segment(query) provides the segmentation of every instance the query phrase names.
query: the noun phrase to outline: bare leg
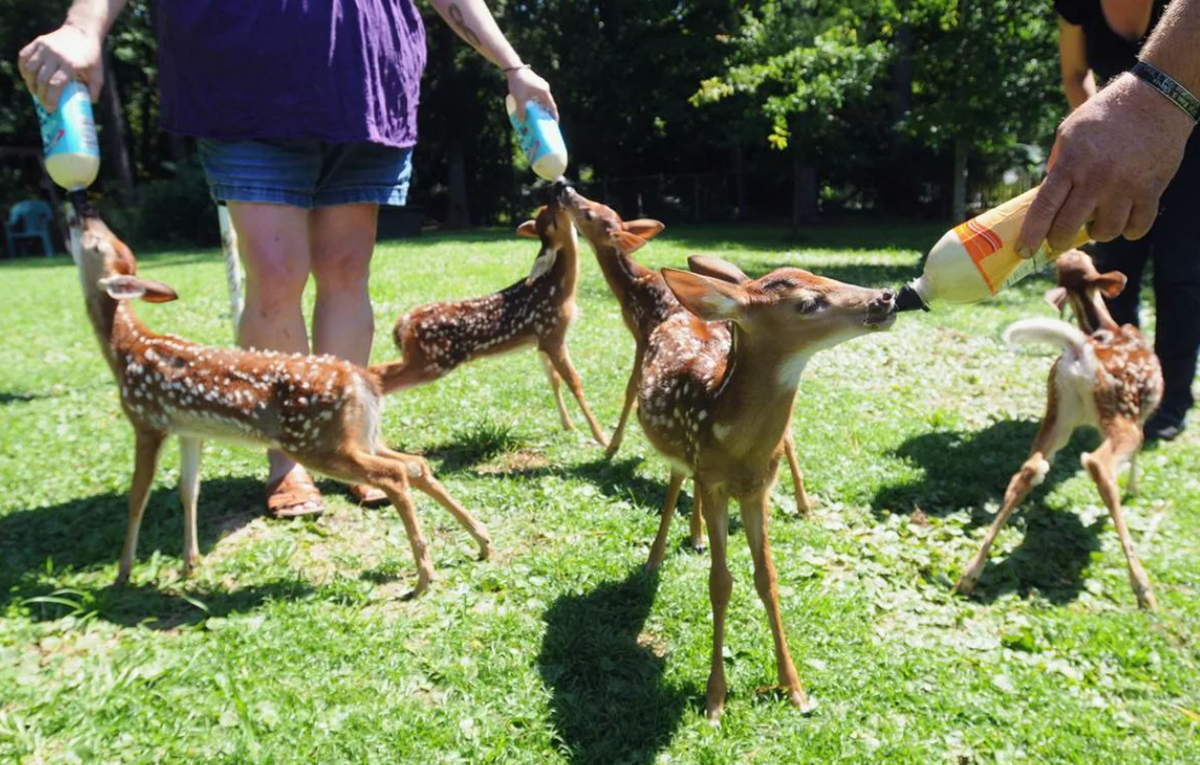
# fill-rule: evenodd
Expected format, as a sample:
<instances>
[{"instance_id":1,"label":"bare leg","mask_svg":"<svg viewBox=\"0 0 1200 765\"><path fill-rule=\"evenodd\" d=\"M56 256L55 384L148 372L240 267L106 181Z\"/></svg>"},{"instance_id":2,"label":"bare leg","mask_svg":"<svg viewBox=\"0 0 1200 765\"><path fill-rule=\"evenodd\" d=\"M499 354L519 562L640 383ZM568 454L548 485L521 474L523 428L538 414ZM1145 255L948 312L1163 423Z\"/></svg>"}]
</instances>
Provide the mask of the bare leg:
<instances>
[{"instance_id":1,"label":"bare leg","mask_svg":"<svg viewBox=\"0 0 1200 765\"><path fill-rule=\"evenodd\" d=\"M180 453L180 480L179 487L184 516L184 555L183 574L188 575L199 561L199 552L197 534L197 506L200 483L200 465L203 440L179 435Z\"/></svg>"},{"instance_id":2,"label":"bare leg","mask_svg":"<svg viewBox=\"0 0 1200 765\"><path fill-rule=\"evenodd\" d=\"M772 559L768 532L769 510L766 490L742 497L739 502L744 528L754 564L756 589L766 609L774 640L779 684L788 694L790 703L806 712L811 706L801 684L787 645L780 611L775 568Z\"/></svg>"},{"instance_id":3,"label":"bare leg","mask_svg":"<svg viewBox=\"0 0 1200 765\"><path fill-rule=\"evenodd\" d=\"M793 480L795 499L797 513L802 516L806 516L811 512L812 504L805 490L803 482L803 475L797 459L794 437L790 429L784 435L784 452Z\"/></svg>"},{"instance_id":4,"label":"bare leg","mask_svg":"<svg viewBox=\"0 0 1200 765\"><path fill-rule=\"evenodd\" d=\"M639 344L635 352L633 369L627 383L623 408L617 426L612 435L605 453L605 457L611 459L619 449L628 420L637 399L638 388L640 384L642 363L644 355L644 348Z\"/></svg>"},{"instance_id":5,"label":"bare leg","mask_svg":"<svg viewBox=\"0 0 1200 765\"><path fill-rule=\"evenodd\" d=\"M1116 481L1116 474L1121 464L1137 451L1141 442L1140 430L1131 423L1111 423L1105 430L1106 439L1096 451L1083 455L1082 462L1095 482L1114 522L1127 562L1129 579L1136 598L1140 607L1151 610L1156 609L1156 601L1152 588L1136 554L1131 537L1125 523L1120 502L1120 493Z\"/></svg>"},{"instance_id":6,"label":"bare leg","mask_svg":"<svg viewBox=\"0 0 1200 765\"><path fill-rule=\"evenodd\" d=\"M240 346L294 353L309 353L309 345L301 304L301 297L311 269L311 250L309 229L310 211L289 205L249 202L229 202L228 209L236 230L246 273L245 302L239 326L238 337ZM296 480L311 484L311 479L304 469L278 451L268 452L270 466L268 484L291 472Z\"/></svg>"},{"instance_id":7,"label":"bare leg","mask_svg":"<svg viewBox=\"0 0 1200 765\"><path fill-rule=\"evenodd\" d=\"M705 486L697 482L697 493L701 498L703 508L709 528L711 555L709 590L713 614L713 641L710 673L706 689L706 711L710 722L717 723L722 712L726 694L723 660L723 643L725 619L732 588L732 576L727 565L728 499L711 494Z\"/></svg>"},{"instance_id":8,"label":"bare leg","mask_svg":"<svg viewBox=\"0 0 1200 765\"><path fill-rule=\"evenodd\" d=\"M116 587L124 585L128 580L136 553L139 531L150 489L156 470L158 457L165 437L161 433L149 431L135 430L135 466L129 494L129 514L126 538L120 559L118 573L115 583Z\"/></svg>"},{"instance_id":9,"label":"bare leg","mask_svg":"<svg viewBox=\"0 0 1200 765\"><path fill-rule=\"evenodd\" d=\"M1066 444L1075 425L1074 421L1068 421L1059 415L1054 396L1051 396L1046 415L1036 436L1031 455L1012 478L1006 491L1004 502L992 526L987 533L979 550L972 559L956 586L955 591L963 595L970 595L983 572L991 545L1011 514L1032 489L1043 481L1056 453Z\"/></svg>"},{"instance_id":10,"label":"bare leg","mask_svg":"<svg viewBox=\"0 0 1200 765\"><path fill-rule=\"evenodd\" d=\"M602 447L608 446L608 441L587 403L584 394L581 379L570 358L565 342L557 346L547 348L545 352L555 369L566 383L577 402L588 424L594 438ZM558 404L562 405L560 397Z\"/></svg>"},{"instance_id":11,"label":"bare leg","mask_svg":"<svg viewBox=\"0 0 1200 765\"><path fill-rule=\"evenodd\" d=\"M315 208L309 217L309 237L311 244L312 271L316 285L316 297L313 314L313 352L318 355L330 354L364 367L369 361L375 325L368 290L369 267L376 239L378 204L358 203ZM380 491L357 485L351 492L359 502L382 502L384 498Z\"/></svg>"},{"instance_id":12,"label":"bare leg","mask_svg":"<svg viewBox=\"0 0 1200 765\"><path fill-rule=\"evenodd\" d=\"M656 569L662 564L665 554L665 549L672 519L685 475L681 472L671 471L669 481L666 499L660 519L659 527L651 548L646 567L648 571Z\"/></svg>"},{"instance_id":13,"label":"bare leg","mask_svg":"<svg viewBox=\"0 0 1200 765\"><path fill-rule=\"evenodd\" d=\"M539 355L542 361L544 369L551 387L562 425L565 430L570 431L574 429L566 408L561 392L561 379L546 351L539 351Z\"/></svg>"}]
</instances>

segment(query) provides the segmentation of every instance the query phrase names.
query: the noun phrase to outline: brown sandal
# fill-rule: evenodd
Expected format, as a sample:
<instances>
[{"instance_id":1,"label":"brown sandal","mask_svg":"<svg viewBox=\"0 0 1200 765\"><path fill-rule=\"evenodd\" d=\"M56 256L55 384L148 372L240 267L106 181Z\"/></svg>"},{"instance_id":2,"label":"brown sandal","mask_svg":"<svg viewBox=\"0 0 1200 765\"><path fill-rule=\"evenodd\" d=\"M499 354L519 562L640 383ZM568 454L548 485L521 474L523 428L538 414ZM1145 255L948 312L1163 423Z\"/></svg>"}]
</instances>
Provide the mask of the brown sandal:
<instances>
[{"instance_id":1,"label":"brown sandal","mask_svg":"<svg viewBox=\"0 0 1200 765\"><path fill-rule=\"evenodd\" d=\"M360 505L367 507L372 507L381 506L389 502L387 495L381 490L375 487L364 484L354 484L349 486L349 493L352 499Z\"/></svg>"},{"instance_id":2,"label":"brown sandal","mask_svg":"<svg viewBox=\"0 0 1200 765\"><path fill-rule=\"evenodd\" d=\"M267 484L266 497L267 512L271 517L280 519L319 515L324 512L322 496L307 472L302 469L294 469Z\"/></svg>"}]
</instances>

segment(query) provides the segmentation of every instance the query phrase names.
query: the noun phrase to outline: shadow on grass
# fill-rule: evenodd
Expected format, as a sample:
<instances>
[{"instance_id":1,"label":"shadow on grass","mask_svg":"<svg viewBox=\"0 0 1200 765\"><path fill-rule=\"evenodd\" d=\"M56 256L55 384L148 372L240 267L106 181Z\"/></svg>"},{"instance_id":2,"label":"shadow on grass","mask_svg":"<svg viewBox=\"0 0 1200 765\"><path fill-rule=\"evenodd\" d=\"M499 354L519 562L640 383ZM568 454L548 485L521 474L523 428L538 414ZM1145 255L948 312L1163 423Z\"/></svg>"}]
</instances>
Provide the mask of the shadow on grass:
<instances>
[{"instance_id":1,"label":"shadow on grass","mask_svg":"<svg viewBox=\"0 0 1200 765\"><path fill-rule=\"evenodd\" d=\"M24 403L46 397L47 394L42 394L23 392L0 391L0 406L12 403Z\"/></svg>"},{"instance_id":2,"label":"shadow on grass","mask_svg":"<svg viewBox=\"0 0 1200 765\"><path fill-rule=\"evenodd\" d=\"M985 511L984 504L1002 502L1009 480L1027 458L1039 424L1031 420L1004 420L976 432L940 431L913 436L892 453L922 468L923 479L882 487L870 504L879 517L891 513L908 514L918 508L930 516L942 516L966 507L972 509L971 528L991 525L995 516ZM1096 433L1083 429L1077 431L1064 449L1059 452L1043 483L1032 491L1008 523L1025 523L1024 536L1019 546L1003 559L994 552L974 595L986 603L1014 590L1024 597L1036 590L1053 603L1074 601L1083 587L1082 576L1093 552L1101 549L1097 537L1104 527L1105 518L1086 526L1075 513L1055 511L1045 505L1046 496L1059 484L1080 471L1080 454L1099 445Z\"/></svg>"},{"instance_id":3,"label":"shadow on grass","mask_svg":"<svg viewBox=\"0 0 1200 765\"><path fill-rule=\"evenodd\" d=\"M694 694L662 684L665 661L653 638L642 631L658 589L658 575L644 573L639 565L622 581L610 581L586 593L561 595L544 614L546 630L537 664L543 680L551 690L550 711L552 725L572 765L604 764L647 765L654 762L659 751L668 744Z\"/></svg>"},{"instance_id":4,"label":"shadow on grass","mask_svg":"<svg viewBox=\"0 0 1200 765\"><path fill-rule=\"evenodd\" d=\"M118 560L125 537L128 515L128 493L120 492L69 500L60 504L13 512L0 519L0 609L9 602L47 594L51 588L41 580L67 568L75 572L111 568ZM262 501L262 483L254 478L215 478L201 483L198 530L201 551L204 555L222 537L244 526L259 514ZM157 550L175 558L182 554L183 531L182 510L177 490L173 486L157 488L151 494L139 533L138 561L145 561Z\"/></svg>"}]
</instances>

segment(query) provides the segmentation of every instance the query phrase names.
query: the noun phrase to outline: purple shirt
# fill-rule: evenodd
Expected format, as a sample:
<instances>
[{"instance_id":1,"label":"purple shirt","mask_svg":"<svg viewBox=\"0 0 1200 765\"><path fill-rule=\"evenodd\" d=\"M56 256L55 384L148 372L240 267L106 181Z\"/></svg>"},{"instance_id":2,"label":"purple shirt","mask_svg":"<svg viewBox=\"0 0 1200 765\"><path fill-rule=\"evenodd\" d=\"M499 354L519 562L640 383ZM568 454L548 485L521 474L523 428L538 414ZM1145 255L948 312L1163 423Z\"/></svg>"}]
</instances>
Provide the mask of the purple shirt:
<instances>
[{"instance_id":1,"label":"purple shirt","mask_svg":"<svg viewBox=\"0 0 1200 765\"><path fill-rule=\"evenodd\" d=\"M426 59L425 30L412 0L160 0L155 5L163 127L174 132L214 139L305 138L337 142L365 140L394 147L411 147L416 141L420 80Z\"/></svg>"}]
</instances>

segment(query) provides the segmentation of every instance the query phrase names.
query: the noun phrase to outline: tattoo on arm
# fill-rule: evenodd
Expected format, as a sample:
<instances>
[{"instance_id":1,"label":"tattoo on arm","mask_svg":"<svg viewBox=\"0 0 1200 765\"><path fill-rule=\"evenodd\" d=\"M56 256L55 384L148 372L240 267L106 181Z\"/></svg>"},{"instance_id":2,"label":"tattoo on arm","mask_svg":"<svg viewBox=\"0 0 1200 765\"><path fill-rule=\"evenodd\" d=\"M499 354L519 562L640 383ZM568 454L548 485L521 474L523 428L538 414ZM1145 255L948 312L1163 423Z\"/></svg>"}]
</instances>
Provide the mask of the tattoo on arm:
<instances>
[{"instance_id":1,"label":"tattoo on arm","mask_svg":"<svg viewBox=\"0 0 1200 765\"><path fill-rule=\"evenodd\" d=\"M447 12L455 26L459 29L460 33L466 41L478 50L482 50L482 43L479 37L474 30L466 24L462 11L456 3L450 3L447 8Z\"/></svg>"}]
</instances>

